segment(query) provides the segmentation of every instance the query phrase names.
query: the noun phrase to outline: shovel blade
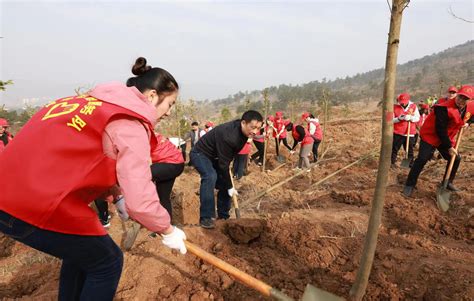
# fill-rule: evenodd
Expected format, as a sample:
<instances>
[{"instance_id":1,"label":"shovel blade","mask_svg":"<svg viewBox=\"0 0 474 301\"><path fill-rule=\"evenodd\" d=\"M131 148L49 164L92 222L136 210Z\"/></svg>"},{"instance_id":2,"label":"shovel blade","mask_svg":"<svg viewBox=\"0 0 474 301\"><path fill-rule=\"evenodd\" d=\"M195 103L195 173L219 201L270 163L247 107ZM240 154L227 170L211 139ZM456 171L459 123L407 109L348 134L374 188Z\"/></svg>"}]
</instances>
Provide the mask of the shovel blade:
<instances>
[{"instance_id":1,"label":"shovel blade","mask_svg":"<svg viewBox=\"0 0 474 301\"><path fill-rule=\"evenodd\" d=\"M140 230L141 226L140 224L133 222L130 227L126 227L126 224L124 224L125 228L125 232L123 234L121 244L122 248L126 251L129 251L132 247L137 237Z\"/></svg>"},{"instance_id":2,"label":"shovel blade","mask_svg":"<svg viewBox=\"0 0 474 301\"><path fill-rule=\"evenodd\" d=\"M444 186L446 185L443 185L439 187L437 193L437 204L438 208L444 212L448 211L450 203L450 198L451 192Z\"/></svg>"},{"instance_id":3,"label":"shovel blade","mask_svg":"<svg viewBox=\"0 0 474 301\"><path fill-rule=\"evenodd\" d=\"M343 301L344 299L335 295L331 293L318 288L310 284L307 284L302 299L302 301Z\"/></svg>"},{"instance_id":4,"label":"shovel blade","mask_svg":"<svg viewBox=\"0 0 474 301\"><path fill-rule=\"evenodd\" d=\"M406 158L404 159L403 159L401 163L401 167L406 168L410 168L410 164L411 160Z\"/></svg>"}]
</instances>

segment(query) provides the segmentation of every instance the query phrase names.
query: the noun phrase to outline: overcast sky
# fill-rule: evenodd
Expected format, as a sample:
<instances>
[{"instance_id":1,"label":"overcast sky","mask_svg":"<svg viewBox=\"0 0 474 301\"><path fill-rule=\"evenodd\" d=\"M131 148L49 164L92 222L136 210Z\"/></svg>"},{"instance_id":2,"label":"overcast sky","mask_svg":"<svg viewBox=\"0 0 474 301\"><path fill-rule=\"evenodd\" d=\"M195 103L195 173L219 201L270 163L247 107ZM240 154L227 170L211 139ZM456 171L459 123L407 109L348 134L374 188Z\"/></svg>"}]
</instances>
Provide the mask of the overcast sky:
<instances>
[{"instance_id":1,"label":"overcast sky","mask_svg":"<svg viewBox=\"0 0 474 301\"><path fill-rule=\"evenodd\" d=\"M303 83L324 78L333 79L383 67L390 16L386 0L360 1L166 1L70 1L0 1L1 26L0 34L0 80L12 79L16 83L0 94L0 104L21 105L22 100L36 98L43 101L74 94L74 88L81 86L91 87L100 82L115 80L124 81L131 76L130 68L137 56L146 56L150 65L165 68L173 74L181 86L181 94L183 98L208 99L220 98L240 91L259 89L272 85ZM473 39L473 25L454 18L446 12L450 6L461 17L473 20L473 2L469 0L432 1L414 0L405 12L402 26L399 63L425 56Z\"/></svg>"}]
</instances>

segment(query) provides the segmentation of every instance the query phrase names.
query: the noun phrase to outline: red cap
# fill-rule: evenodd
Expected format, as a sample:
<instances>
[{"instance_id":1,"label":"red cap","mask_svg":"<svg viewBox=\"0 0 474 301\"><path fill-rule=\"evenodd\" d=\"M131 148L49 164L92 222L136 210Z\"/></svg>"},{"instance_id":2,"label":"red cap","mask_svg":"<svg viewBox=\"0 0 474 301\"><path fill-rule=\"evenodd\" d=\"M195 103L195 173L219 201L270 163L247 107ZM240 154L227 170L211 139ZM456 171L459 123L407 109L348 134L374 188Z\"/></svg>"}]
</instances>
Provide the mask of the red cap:
<instances>
[{"instance_id":1,"label":"red cap","mask_svg":"<svg viewBox=\"0 0 474 301\"><path fill-rule=\"evenodd\" d=\"M270 115L266 118L269 120L273 122L274 120L274 116Z\"/></svg>"},{"instance_id":2,"label":"red cap","mask_svg":"<svg viewBox=\"0 0 474 301\"><path fill-rule=\"evenodd\" d=\"M462 86L457 93L458 95L462 95L471 99L474 97L474 88L472 86L466 85L464 86Z\"/></svg>"},{"instance_id":3,"label":"red cap","mask_svg":"<svg viewBox=\"0 0 474 301\"><path fill-rule=\"evenodd\" d=\"M206 127L213 127L214 125L214 123L210 121L207 121L205 124Z\"/></svg>"},{"instance_id":4,"label":"red cap","mask_svg":"<svg viewBox=\"0 0 474 301\"><path fill-rule=\"evenodd\" d=\"M428 109L431 107L427 104L422 104L419 106L423 109Z\"/></svg>"},{"instance_id":5,"label":"red cap","mask_svg":"<svg viewBox=\"0 0 474 301\"><path fill-rule=\"evenodd\" d=\"M453 92L457 93L458 91L458 90L455 86L451 86L448 88L448 92Z\"/></svg>"},{"instance_id":6,"label":"red cap","mask_svg":"<svg viewBox=\"0 0 474 301\"><path fill-rule=\"evenodd\" d=\"M278 110L275 114L275 117L278 118L282 118L283 116L283 112L279 111Z\"/></svg>"},{"instance_id":7,"label":"red cap","mask_svg":"<svg viewBox=\"0 0 474 301\"><path fill-rule=\"evenodd\" d=\"M401 94L397 97L397 101L398 99L399 104L403 105L407 105L410 99L410 95L407 93L403 93Z\"/></svg>"},{"instance_id":8,"label":"red cap","mask_svg":"<svg viewBox=\"0 0 474 301\"><path fill-rule=\"evenodd\" d=\"M8 127L9 125L7 120L3 118L0 118L0 126L3 127Z\"/></svg>"},{"instance_id":9,"label":"red cap","mask_svg":"<svg viewBox=\"0 0 474 301\"><path fill-rule=\"evenodd\" d=\"M310 113L306 112L305 111L302 115L302 119L305 120L306 120L306 117L307 119L310 115Z\"/></svg>"}]
</instances>

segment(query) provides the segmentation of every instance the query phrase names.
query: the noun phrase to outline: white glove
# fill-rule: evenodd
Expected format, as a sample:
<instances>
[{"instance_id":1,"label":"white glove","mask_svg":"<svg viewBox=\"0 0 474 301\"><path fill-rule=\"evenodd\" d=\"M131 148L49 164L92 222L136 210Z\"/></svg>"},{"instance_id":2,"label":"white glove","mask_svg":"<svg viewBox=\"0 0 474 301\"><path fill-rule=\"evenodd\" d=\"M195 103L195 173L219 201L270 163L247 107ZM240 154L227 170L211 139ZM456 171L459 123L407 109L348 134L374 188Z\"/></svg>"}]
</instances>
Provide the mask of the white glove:
<instances>
[{"instance_id":1,"label":"white glove","mask_svg":"<svg viewBox=\"0 0 474 301\"><path fill-rule=\"evenodd\" d=\"M126 210L125 204L125 200L123 196L121 194L117 199L117 200L112 203L114 203L119 216L122 221L127 221L129 218L129 216Z\"/></svg>"},{"instance_id":2,"label":"white glove","mask_svg":"<svg viewBox=\"0 0 474 301\"><path fill-rule=\"evenodd\" d=\"M174 249L178 250L182 254L186 254L187 250L185 245L184 240L186 240L186 236L184 232L180 229L174 226L173 225L173 230L170 234L164 235L166 234L162 234L162 241L164 245L172 249Z\"/></svg>"},{"instance_id":3,"label":"white glove","mask_svg":"<svg viewBox=\"0 0 474 301\"><path fill-rule=\"evenodd\" d=\"M405 121L411 121L412 117L411 115L406 115L405 117Z\"/></svg>"},{"instance_id":4,"label":"white glove","mask_svg":"<svg viewBox=\"0 0 474 301\"><path fill-rule=\"evenodd\" d=\"M293 150L291 150L290 153L292 155L296 152Z\"/></svg>"},{"instance_id":5,"label":"white glove","mask_svg":"<svg viewBox=\"0 0 474 301\"><path fill-rule=\"evenodd\" d=\"M238 194L237 190L235 188L232 188L228 189L228 194L231 198L234 194L235 195L237 196Z\"/></svg>"},{"instance_id":6,"label":"white glove","mask_svg":"<svg viewBox=\"0 0 474 301\"><path fill-rule=\"evenodd\" d=\"M402 121L407 119L404 118L407 116L403 115L400 115L398 118L398 120Z\"/></svg>"}]
</instances>

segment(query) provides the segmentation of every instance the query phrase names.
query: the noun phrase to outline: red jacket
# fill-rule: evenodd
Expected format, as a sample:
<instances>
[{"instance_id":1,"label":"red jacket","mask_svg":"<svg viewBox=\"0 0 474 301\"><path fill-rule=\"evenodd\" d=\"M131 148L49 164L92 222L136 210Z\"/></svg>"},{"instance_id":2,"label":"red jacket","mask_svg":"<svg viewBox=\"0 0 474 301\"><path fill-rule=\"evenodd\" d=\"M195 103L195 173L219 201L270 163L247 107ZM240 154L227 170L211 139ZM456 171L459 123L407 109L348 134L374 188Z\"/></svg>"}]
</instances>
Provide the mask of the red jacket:
<instances>
[{"instance_id":1,"label":"red jacket","mask_svg":"<svg viewBox=\"0 0 474 301\"><path fill-rule=\"evenodd\" d=\"M418 109L415 103L410 103L405 110L401 105L397 104L394 104L394 118L396 118L402 115L410 115L414 116L415 112L415 110L419 110ZM394 123L393 128L394 126L394 134L402 135L405 136L407 135L408 127L408 121L402 120L397 123ZM417 125L412 122L410 126L410 135L415 135L416 133L416 126Z\"/></svg>"},{"instance_id":2,"label":"red jacket","mask_svg":"<svg viewBox=\"0 0 474 301\"><path fill-rule=\"evenodd\" d=\"M458 133L461 128L474 114L474 102L472 101L468 102L467 106L464 120L462 119L454 99L453 99L435 106L442 106L447 108L448 118L447 133L452 145L454 146L457 133ZM436 127L435 123L436 117L434 110L428 116L425 122L420 131L420 135L423 140L433 146L437 147L441 145L441 141L436 132Z\"/></svg>"},{"instance_id":3,"label":"red jacket","mask_svg":"<svg viewBox=\"0 0 474 301\"><path fill-rule=\"evenodd\" d=\"M103 132L109 121L118 116L130 116L139 120L152 131L152 126L146 118L120 106L101 101L91 96L78 96L60 99L46 106L32 117L0 156L0 170L9 176L8 185L2 185L0 196L0 209L21 220L43 229L62 233L84 235L105 235L106 232L100 223L95 212L87 205L105 192L116 183L116 162L105 155L103 149ZM155 147L156 139L153 134L150 140L151 148ZM41 145L32 152L31 145Z\"/></svg>"},{"instance_id":4,"label":"red jacket","mask_svg":"<svg viewBox=\"0 0 474 301\"><path fill-rule=\"evenodd\" d=\"M184 159L181 151L173 144L170 141L159 134L156 134L157 142L158 142L155 148L151 150L151 155L152 163L162 163L179 164L184 163Z\"/></svg>"},{"instance_id":5,"label":"red jacket","mask_svg":"<svg viewBox=\"0 0 474 301\"><path fill-rule=\"evenodd\" d=\"M305 135L304 137L300 137L300 136L296 129L297 127L298 126L294 126L292 131L292 135L295 140L297 141L301 141L302 146L303 145L312 144L314 141L309 132L308 129L301 126L304 130L305 131Z\"/></svg>"}]
</instances>

